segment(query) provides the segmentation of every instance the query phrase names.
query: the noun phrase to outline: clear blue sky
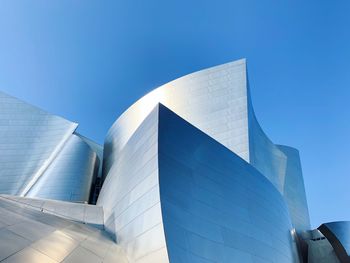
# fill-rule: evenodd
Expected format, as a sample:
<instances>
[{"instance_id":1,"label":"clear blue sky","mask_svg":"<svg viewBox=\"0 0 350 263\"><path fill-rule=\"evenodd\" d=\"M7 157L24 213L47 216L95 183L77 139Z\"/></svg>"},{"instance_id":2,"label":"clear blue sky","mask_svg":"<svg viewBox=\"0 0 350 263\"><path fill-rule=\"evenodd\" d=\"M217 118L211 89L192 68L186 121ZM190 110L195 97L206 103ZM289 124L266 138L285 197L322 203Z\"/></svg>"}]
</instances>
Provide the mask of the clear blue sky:
<instances>
[{"instance_id":1,"label":"clear blue sky","mask_svg":"<svg viewBox=\"0 0 350 263\"><path fill-rule=\"evenodd\" d=\"M165 0L85 1L27 1L5 0L0 2L0 89L58 115L80 123L79 132L101 143L107 130L114 121L129 105L152 89L175 78L194 71L244 57L248 59L248 67L253 100L258 119L265 131L274 142L293 146L299 149L301 154L312 226L316 227L322 222L338 220L350 220L350 138L350 1L295 0L277 1L246 0L206 1Z\"/></svg>"}]
</instances>

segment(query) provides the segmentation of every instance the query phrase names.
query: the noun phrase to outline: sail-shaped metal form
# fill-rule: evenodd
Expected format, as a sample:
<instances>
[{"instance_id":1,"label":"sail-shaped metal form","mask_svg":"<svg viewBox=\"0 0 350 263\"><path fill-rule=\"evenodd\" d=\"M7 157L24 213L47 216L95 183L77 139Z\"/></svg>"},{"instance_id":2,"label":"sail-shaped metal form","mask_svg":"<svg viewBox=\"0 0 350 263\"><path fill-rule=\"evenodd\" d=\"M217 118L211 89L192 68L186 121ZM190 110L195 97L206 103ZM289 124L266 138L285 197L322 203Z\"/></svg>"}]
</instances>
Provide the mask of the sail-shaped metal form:
<instances>
[{"instance_id":1,"label":"sail-shaped metal form","mask_svg":"<svg viewBox=\"0 0 350 263\"><path fill-rule=\"evenodd\" d=\"M94 262L147 263L229 263L233 262L256 263L337 263L349 262L349 222L324 223L318 230L311 230L299 152L294 148L273 143L262 129L254 113L247 73L246 59L242 59L193 73L167 83L139 99L118 118L107 133L103 147L78 133L77 124L47 112L0 92L0 262Z\"/></svg>"},{"instance_id":2,"label":"sail-shaped metal form","mask_svg":"<svg viewBox=\"0 0 350 263\"><path fill-rule=\"evenodd\" d=\"M80 202L89 202L91 182L97 174L99 162L96 152L82 139L77 135L73 134L78 125L60 117L48 113L38 108L6 94L1 92L0 94L0 193L7 194Z\"/></svg>"}]
</instances>

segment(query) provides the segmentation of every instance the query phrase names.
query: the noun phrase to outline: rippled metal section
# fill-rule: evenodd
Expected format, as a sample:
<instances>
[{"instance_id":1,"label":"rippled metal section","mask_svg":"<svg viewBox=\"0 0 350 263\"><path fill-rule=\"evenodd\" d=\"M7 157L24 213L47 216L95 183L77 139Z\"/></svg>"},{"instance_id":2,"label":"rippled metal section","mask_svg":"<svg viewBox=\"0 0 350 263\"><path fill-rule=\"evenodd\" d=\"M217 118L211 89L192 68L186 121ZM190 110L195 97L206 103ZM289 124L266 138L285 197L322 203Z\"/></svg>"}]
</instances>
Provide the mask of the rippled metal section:
<instances>
[{"instance_id":1,"label":"rippled metal section","mask_svg":"<svg viewBox=\"0 0 350 263\"><path fill-rule=\"evenodd\" d=\"M32 188L28 192L26 196L31 197L78 202L86 202L89 200L92 182L98 171L99 161L95 152L79 137L72 134L58 155L48 168L44 172Z\"/></svg>"}]
</instances>

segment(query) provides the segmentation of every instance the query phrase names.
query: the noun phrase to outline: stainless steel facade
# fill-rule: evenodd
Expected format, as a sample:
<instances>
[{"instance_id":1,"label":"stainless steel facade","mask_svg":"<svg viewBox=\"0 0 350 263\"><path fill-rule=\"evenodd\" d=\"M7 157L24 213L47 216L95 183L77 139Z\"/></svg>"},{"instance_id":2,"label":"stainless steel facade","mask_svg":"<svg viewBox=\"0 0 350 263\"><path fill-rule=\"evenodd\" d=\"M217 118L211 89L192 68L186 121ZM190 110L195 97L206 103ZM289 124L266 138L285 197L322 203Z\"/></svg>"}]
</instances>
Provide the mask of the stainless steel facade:
<instances>
[{"instance_id":1,"label":"stainless steel facade","mask_svg":"<svg viewBox=\"0 0 350 263\"><path fill-rule=\"evenodd\" d=\"M114 235L118 244L123 247L131 262L168 262L168 257L164 232L159 190L158 161L158 109L156 108L142 123L119 154L115 155L115 159L109 173L103 185L97 204L103 207L104 211L105 229L113 235Z\"/></svg>"},{"instance_id":2,"label":"stainless steel facade","mask_svg":"<svg viewBox=\"0 0 350 263\"><path fill-rule=\"evenodd\" d=\"M307 237L306 240L308 247L308 258L306 262L311 263L340 263L340 262L332 246L327 238L317 229L311 231L308 231L306 234Z\"/></svg>"},{"instance_id":3,"label":"stainless steel facade","mask_svg":"<svg viewBox=\"0 0 350 263\"><path fill-rule=\"evenodd\" d=\"M235 154L213 139L168 110L160 104L149 115L135 132L114 161L103 187L97 204L104 207L106 230L116 236L117 241L125 250L131 262L285 262L299 262L295 238L287 207L280 192L258 171Z\"/></svg>"},{"instance_id":4,"label":"stainless steel facade","mask_svg":"<svg viewBox=\"0 0 350 263\"><path fill-rule=\"evenodd\" d=\"M25 262L90 262L181 263L238 262L257 263L348 262L348 222L324 224L319 230L311 230L299 153L292 147L274 144L266 135L257 120L252 104L247 73L246 61L243 59L187 75L164 85L144 96L123 113L108 131L103 148L89 139L76 132L77 124L51 114L0 92L0 262L23 262L24 258L30 258ZM81 204L88 201L94 204L97 198L97 205Z\"/></svg>"},{"instance_id":5,"label":"stainless steel facade","mask_svg":"<svg viewBox=\"0 0 350 263\"><path fill-rule=\"evenodd\" d=\"M76 128L77 124L46 112L1 92L0 94L0 193L7 194L80 202L89 201L90 189L93 178L97 175L99 162L96 152L82 139L77 135L73 134Z\"/></svg>"},{"instance_id":6,"label":"stainless steel facade","mask_svg":"<svg viewBox=\"0 0 350 263\"><path fill-rule=\"evenodd\" d=\"M73 134L67 141L58 155L46 170L27 193L25 196L58 200L73 201L89 201L91 187L94 176L97 176L99 161L95 152L79 137Z\"/></svg>"},{"instance_id":7,"label":"stainless steel facade","mask_svg":"<svg viewBox=\"0 0 350 263\"><path fill-rule=\"evenodd\" d=\"M277 190L266 178L253 167L226 148L190 124L186 122L164 107L160 106L159 113L158 168L159 166L160 195L164 229L170 262L299 262L288 209L281 194Z\"/></svg>"},{"instance_id":8,"label":"stainless steel facade","mask_svg":"<svg viewBox=\"0 0 350 263\"><path fill-rule=\"evenodd\" d=\"M350 235L349 237L350 229L350 222L348 221L340 221L336 222L333 222L322 224L318 229L328 240L332 246L334 250L337 257L341 263L349 263L350 261Z\"/></svg>"},{"instance_id":9,"label":"stainless steel facade","mask_svg":"<svg viewBox=\"0 0 350 263\"><path fill-rule=\"evenodd\" d=\"M264 133L256 119L252 105L247 74L246 61L243 59L193 73L168 83L151 92L139 100L121 115L108 132L105 142L105 155L103 169L103 174L105 178L116 158L137 128L156 104L161 103L192 124L225 146L248 162L257 169L279 190L282 195L287 191L285 196L292 215L293 226L298 230L310 229L309 218L301 167L287 167L287 163L296 162L297 156L292 155L289 161L289 156L270 140ZM294 184L298 186L298 190L292 191L284 184L287 174L289 182L295 180ZM294 208L302 206L302 215Z\"/></svg>"},{"instance_id":10,"label":"stainless steel facade","mask_svg":"<svg viewBox=\"0 0 350 263\"><path fill-rule=\"evenodd\" d=\"M0 261L6 263L56 263L60 262L93 263L101 262L108 263L127 263L128 261L121 247L116 244L104 231L88 225L59 217L55 215L34 210L31 207L19 202L0 196Z\"/></svg>"},{"instance_id":11,"label":"stainless steel facade","mask_svg":"<svg viewBox=\"0 0 350 263\"><path fill-rule=\"evenodd\" d=\"M107 176L109 169L113 164L114 156L120 152L141 123L156 105L160 102L180 116L194 125L236 153L249 162L248 130L247 85L245 60L240 60L234 62L215 67L190 74L168 83L154 90L139 100L123 113L113 125L107 134L105 142L104 176Z\"/></svg>"}]
</instances>

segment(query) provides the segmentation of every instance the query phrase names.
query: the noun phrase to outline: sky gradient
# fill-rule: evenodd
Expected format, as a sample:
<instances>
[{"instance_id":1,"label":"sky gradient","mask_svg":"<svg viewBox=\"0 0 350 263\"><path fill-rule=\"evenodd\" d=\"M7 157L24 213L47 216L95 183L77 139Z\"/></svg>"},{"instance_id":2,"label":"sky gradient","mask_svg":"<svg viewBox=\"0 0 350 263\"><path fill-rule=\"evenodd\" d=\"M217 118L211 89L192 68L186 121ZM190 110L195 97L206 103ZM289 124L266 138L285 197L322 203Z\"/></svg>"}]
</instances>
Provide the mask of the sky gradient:
<instances>
[{"instance_id":1,"label":"sky gradient","mask_svg":"<svg viewBox=\"0 0 350 263\"><path fill-rule=\"evenodd\" d=\"M27 1L5 0L0 2L0 89L50 112L80 123L78 131L102 144L108 129L120 114L139 98L158 86L188 73L241 58L247 58L249 78L254 108L258 119L265 132L275 143L289 145L299 149L301 156L312 227L317 227L323 222L342 220L350 220L349 204L350 200L350 105L350 1L289 0L285 1L259 0L231 1L183 1L140 0L120 1L64 1Z\"/></svg>"}]
</instances>

